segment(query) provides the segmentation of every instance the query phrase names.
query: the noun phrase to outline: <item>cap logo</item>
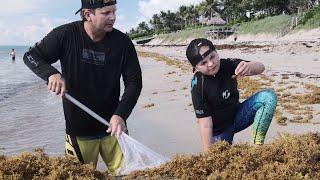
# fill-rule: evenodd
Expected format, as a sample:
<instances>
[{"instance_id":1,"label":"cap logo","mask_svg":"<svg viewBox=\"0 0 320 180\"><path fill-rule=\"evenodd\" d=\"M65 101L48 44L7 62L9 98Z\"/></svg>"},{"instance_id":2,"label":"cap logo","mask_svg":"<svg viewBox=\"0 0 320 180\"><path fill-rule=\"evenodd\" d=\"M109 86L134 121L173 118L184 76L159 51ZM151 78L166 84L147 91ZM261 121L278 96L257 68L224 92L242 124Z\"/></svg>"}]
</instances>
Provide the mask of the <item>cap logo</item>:
<instances>
[{"instance_id":1,"label":"cap logo","mask_svg":"<svg viewBox=\"0 0 320 180\"><path fill-rule=\"evenodd\" d=\"M208 56L212 51L213 53L213 50L212 49L208 49L206 52L201 55L200 53L200 55L202 58L203 59Z\"/></svg>"}]
</instances>

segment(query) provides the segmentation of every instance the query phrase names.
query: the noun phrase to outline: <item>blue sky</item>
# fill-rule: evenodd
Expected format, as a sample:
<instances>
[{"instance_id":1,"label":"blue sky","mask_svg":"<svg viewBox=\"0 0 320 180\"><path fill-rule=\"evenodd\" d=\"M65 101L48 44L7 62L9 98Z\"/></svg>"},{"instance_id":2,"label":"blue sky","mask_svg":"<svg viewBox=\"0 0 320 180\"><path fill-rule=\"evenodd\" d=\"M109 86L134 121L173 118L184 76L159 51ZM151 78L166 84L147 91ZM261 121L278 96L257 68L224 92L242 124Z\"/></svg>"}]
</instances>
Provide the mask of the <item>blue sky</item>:
<instances>
[{"instance_id":1,"label":"blue sky","mask_svg":"<svg viewBox=\"0 0 320 180\"><path fill-rule=\"evenodd\" d=\"M81 6L81 0L13 0L11 1L5 1L1 3L2 9L0 12L0 45L32 45L36 42L41 40L47 33L55 27L73 21L80 20L80 16L74 14ZM171 0L167 1L161 0L118 0L117 9L117 18L115 28L119 29L124 32L125 32L136 26L140 22L145 21L149 21L153 14L158 13L162 10L169 10L176 11L180 5L184 5L197 4L203 0Z\"/></svg>"}]
</instances>

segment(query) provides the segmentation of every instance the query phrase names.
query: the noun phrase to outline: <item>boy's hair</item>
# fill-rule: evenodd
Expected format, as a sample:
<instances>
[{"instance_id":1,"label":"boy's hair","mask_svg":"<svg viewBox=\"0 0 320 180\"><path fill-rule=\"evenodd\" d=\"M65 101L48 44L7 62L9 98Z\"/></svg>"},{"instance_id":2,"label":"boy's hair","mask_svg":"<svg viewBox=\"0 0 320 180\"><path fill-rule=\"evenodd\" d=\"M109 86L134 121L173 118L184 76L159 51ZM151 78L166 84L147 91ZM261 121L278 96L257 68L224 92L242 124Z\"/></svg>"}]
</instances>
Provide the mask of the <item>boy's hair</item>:
<instances>
[{"instance_id":1,"label":"boy's hair","mask_svg":"<svg viewBox=\"0 0 320 180\"><path fill-rule=\"evenodd\" d=\"M215 46L213 45L211 41L208 40L203 38L198 38L200 39L195 39L191 41L187 48L186 53L186 55L189 61L193 67L194 67L208 55L212 52L216 50ZM201 47L202 47L205 46L209 47L209 50L202 54L199 53Z\"/></svg>"}]
</instances>

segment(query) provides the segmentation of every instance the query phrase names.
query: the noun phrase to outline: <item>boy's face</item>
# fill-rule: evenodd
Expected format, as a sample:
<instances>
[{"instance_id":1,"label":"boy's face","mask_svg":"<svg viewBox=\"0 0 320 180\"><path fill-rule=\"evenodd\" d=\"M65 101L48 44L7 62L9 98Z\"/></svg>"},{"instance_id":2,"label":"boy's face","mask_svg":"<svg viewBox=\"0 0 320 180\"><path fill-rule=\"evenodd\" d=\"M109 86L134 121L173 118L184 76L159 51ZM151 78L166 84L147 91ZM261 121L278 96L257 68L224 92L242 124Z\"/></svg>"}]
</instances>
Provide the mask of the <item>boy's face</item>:
<instances>
[{"instance_id":1,"label":"boy's face","mask_svg":"<svg viewBox=\"0 0 320 180\"><path fill-rule=\"evenodd\" d=\"M220 68L220 59L218 54L215 50L208 55L201 61L197 64L195 68L203 74L206 75L213 75L217 74ZM209 50L209 47L207 46L202 46L199 51L200 54L202 55Z\"/></svg>"}]
</instances>

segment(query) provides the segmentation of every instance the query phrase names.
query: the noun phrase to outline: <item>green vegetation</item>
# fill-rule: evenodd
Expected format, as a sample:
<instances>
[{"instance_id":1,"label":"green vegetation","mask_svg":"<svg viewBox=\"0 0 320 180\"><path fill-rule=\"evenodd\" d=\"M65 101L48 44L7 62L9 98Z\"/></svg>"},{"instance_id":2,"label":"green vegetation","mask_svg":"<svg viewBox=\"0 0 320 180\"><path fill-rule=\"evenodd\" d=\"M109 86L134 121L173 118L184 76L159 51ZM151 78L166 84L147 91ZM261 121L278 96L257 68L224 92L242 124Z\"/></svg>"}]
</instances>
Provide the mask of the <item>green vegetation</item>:
<instances>
[{"instance_id":1,"label":"green vegetation","mask_svg":"<svg viewBox=\"0 0 320 180\"><path fill-rule=\"evenodd\" d=\"M320 6L319 6L315 8L306 13L303 17L300 22L300 25L297 27L300 29L309 29L316 28L320 27Z\"/></svg>"},{"instance_id":2,"label":"green vegetation","mask_svg":"<svg viewBox=\"0 0 320 180\"><path fill-rule=\"evenodd\" d=\"M320 0L241 0L203 0L200 4L187 6L180 6L177 12L167 11L162 11L158 14L154 14L149 22L141 22L137 28L133 28L127 33L132 39L142 37L153 34L165 34L182 30L209 25L223 24L230 28L235 24L241 24L245 22L249 22L267 17L276 16L285 14L282 18L270 19L276 22L274 29L273 24L269 23L267 19L263 22L267 24L261 27L257 23L258 28L243 28L255 33L260 33L264 29L272 33L276 32L277 28L281 28L282 22L284 25L289 23L285 20L294 14L307 12L315 8L320 2ZM304 20L310 24L315 24L319 23L319 16L316 15L318 11L317 9L315 12L307 13ZM249 23L248 26L252 24Z\"/></svg>"},{"instance_id":3,"label":"green vegetation","mask_svg":"<svg viewBox=\"0 0 320 180\"><path fill-rule=\"evenodd\" d=\"M239 27L238 32L240 34L256 34L261 33L276 34L282 29L286 26L292 17L293 16L287 15L280 15L278 16L266 17L266 18L258 20L247 22L242 23Z\"/></svg>"},{"instance_id":4,"label":"green vegetation","mask_svg":"<svg viewBox=\"0 0 320 180\"><path fill-rule=\"evenodd\" d=\"M213 28L211 27L198 27L200 28L196 28L192 29L190 28L186 30L182 30L177 32L174 32L166 34L161 34L156 38L163 39L164 42L170 42L174 41L175 42L184 41L188 39L189 38L198 38L205 37L205 32Z\"/></svg>"},{"instance_id":5,"label":"green vegetation","mask_svg":"<svg viewBox=\"0 0 320 180\"><path fill-rule=\"evenodd\" d=\"M276 34L287 25L290 20L291 20L292 16L288 15L278 15L280 16L265 17L267 18L257 20L253 20L249 22L245 22L239 25L238 28L238 34L254 34L263 33L272 34ZM161 34L157 36L158 39L162 39L164 43L165 42L177 42L175 43L183 42L189 38L197 38L206 37L205 32L213 29L221 27L222 26L203 26L205 27L200 27L191 29L191 28L184 30L179 30L178 32L174 32L165 34Z\"/></svg>"},{"instance_id":6,"label":"green vegetation","mask_svg":"<svg viewBox=\"0 0 320 180\"><path fill-rule=\"evenodd\" d=\"M152 35L145 35L147 36L142 36L137 38L133 38L138 41L146 38L150 38L154 36Z\"/></svg>"}]
</instances>

